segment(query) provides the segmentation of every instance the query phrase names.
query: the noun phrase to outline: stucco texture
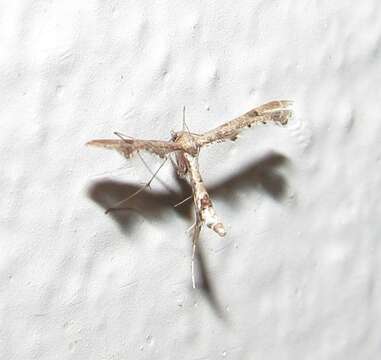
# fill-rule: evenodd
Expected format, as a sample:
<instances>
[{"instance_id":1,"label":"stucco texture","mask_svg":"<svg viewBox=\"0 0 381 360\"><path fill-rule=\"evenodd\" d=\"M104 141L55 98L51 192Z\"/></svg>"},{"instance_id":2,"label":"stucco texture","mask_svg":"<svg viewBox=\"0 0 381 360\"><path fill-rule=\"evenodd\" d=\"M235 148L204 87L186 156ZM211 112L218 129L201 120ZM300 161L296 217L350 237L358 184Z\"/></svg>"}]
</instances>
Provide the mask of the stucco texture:
<instances>
[{"instance_id":1,"label":"stucco texture","mask_svg":"<svg viewBox=\"0 0 381 360\"><path fill-rule=\"evenodd\" d=\"M205 360L209 359L376 360L381 357L381 236L381 114L381 3L377 0L349 1L240 1L222 0L206 1L30 1L0 1L0 239L0 359L90 359L94 360L151 359ZM191 201L175 209L173 205L190 195L190 189L177 178L169 161L149 188L125 205L130 209L105 216L103 210L134 191L151 176L139 157L127 161L116 152L84 146L87 141L97 138L114 138L113 131L144 139L170 139L170 130L181 130L183 105L187 126L194 132L204 132L273 98L295 101L295 117L286 127L263 125L246 130L236 142L221 143L201 150L200 169L217 211L228 232L223 239L208 229L202 231L197 265L198 289L191 289L191 241L186 231L194 221ZM154 172L161 160L143 153L147 166Z\"/></svg>"}]
</instances>

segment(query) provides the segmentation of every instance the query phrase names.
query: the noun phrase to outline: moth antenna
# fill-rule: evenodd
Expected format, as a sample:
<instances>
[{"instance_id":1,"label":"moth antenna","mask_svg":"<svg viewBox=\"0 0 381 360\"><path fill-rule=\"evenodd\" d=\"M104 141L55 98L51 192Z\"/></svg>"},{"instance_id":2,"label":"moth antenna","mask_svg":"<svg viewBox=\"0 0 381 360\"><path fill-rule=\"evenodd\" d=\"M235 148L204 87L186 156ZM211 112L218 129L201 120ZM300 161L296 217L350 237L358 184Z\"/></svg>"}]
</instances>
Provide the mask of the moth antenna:
<instances>
[{"instance_id":1,"label":"moth antenna","mask_svg":"<svg viewBox=\"0 0 381 360\"><path fill-rule=\"evenodd\" d=\"M183 108L183 131L185 131L185 130L190 134L191 134L189 128L186 123L185 118L185 105Z\"/></svg>"},{"instance_id":2,"label":"moth antenna","mask_svg":"<svg viewBox=\"0 0 381 360\"><path fill-rule=\"evenodd\" d=\"M185 112L186 108L184 104L183 109L183 114L182 127L182 131L185 131L186 126L185 117Z\"/></svg>"},{"instance_id":3,"label":"moth antenna","mask_svg":"<svg viewBox=\"0 0 381 360\"><path fill-rule=\"evenodd\" d=\"M197 148L197 144L194 138L194 137L190 131L190 130L186 123L185 118L185 105L183 108L183 131L185 131L186 130L190 136L192 140L194 146Z\"/></svg>"},{"instance_id":4,"label":"moth antenna","mask_svg":"<svg viewBox=\"0 0 381 360\"><path fill-rule=\"evenodd\" d=\"M112 211L119 210L120 210L119 205L120 205L126 202L137 195L148 187L149 188L152 182L158 173L167 161L167 157L161 164L158 168L153 174L149 181L132 194L126 198L118 202L112 207L108 208L105 212L107 214Z\"/></svg>"}]
</instances>

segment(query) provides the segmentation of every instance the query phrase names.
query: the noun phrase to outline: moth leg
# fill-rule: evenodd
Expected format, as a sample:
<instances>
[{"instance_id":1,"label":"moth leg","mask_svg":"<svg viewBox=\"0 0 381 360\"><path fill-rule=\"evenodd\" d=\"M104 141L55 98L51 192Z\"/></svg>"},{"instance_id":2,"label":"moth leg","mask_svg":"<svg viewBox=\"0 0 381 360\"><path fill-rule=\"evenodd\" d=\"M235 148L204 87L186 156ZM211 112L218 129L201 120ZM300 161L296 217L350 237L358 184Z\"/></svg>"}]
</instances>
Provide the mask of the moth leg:
<instances>
[{"instance_id":1,"label":"moth leg","mask_svg":"<svg viewBox=\"0 0 381 360\"><path fill-rule=\"evenodd\" d=\"M194 229L192 236L192 251L191 266L191 270L192 286L194 290L196 288L195 269L195 261L196 255L197 243L201 229L202 222L200 218L200 214L199 214L197 209L195 209L196 215L196 220L194 224L192 226Z\"/></svg>"},{"instance_id":2,"label":"moth leg","mask_svg":"<svg viewBox=\"0 0 381 360\"><path fill-rule=\"evenodd\" d=\"M193 230L196 225L196 222L195 222L184 232L188 233Z\"/></svg>"},{"instance_id":3,"label":"moth leg","mask_svg":"<svg viewBox=\"0 0 381 360\"><path fill-rule=\"evenodd\" d=\"M194 267L196 250L196 239L193 239L192 246L192 251L191 268L191 272L192 286L194 290L196 288L195 271Z\"/></svg>"},{"instance_id":4,"label":"moth leg","mask_svg":"<svg viewBox=\"0 0 381 360\"><path fill-rule=\"evenodd\" d=\"M138 150L137 153L140 159L143 164L152 175L154 174L151 169L148 165L147 163L142 156ZM133 138L120 132L114 132L114 134L120 138L120 139L125 140L126 138L133 139Z\"/></svg>"},{"instance_id":5,"label":"moth leg","mask_svg":"<svg viewBox=\"0 0 381 360\"><path fill-rule=\"evenodd\" d=\"M154 179L158 173L167 161L167 157L161 164L158 168L153 174L147 183L146 183L136 191L132 194L126 198L118 202L112 207L108 208L105 212L107 214L112 211L123 210L123 209L127 209L129 208L124 208L118 207L122 204L126 202L137 195L141 192L145 190L147 187L150 188L151 183Z\"/></svg>"},{"instance_id":6,"label":"moth leg","mask_svg":"<svg viewBox=\"0 0 381 360\"><path fill-rule=\"evenodd\" d=\"M170 153L169 155L168 155L172 165L173 165L174 168L178 175L178 167L176 162L172 157Z\"/></svg>"},{"instance_id":7,"label":"moth leg","mask_svg":"<svg viewBox=\"0 0 381 360\"><path fill-rule=\"evenodd\" d=\"M187 197L186 198L179 202L172 206L177 207L188 201L194 197L191 195Z\"/></svg>"}]
</instances>

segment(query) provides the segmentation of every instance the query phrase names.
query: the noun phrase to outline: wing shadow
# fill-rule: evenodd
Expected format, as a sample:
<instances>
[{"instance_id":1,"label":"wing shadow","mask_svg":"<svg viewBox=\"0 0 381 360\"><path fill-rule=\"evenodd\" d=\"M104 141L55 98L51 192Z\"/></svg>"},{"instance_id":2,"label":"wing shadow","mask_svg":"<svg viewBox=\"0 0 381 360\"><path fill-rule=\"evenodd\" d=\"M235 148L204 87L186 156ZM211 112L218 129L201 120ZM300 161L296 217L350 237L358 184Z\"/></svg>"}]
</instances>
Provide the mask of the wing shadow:
<instances>
[{"instance_id":1,"label":"wing shadow","mask_svg":"<svg viewBox=\"0 0 381 360\"><path fill-rule=\"evenodd\" d=\"M178 178L178 183L180 186L180 192L171 191L165 192L152 191L148 188L144 190L136 196L132 198L117 211L111 211L108 214L120 227L123 232L133 232L135 225L139 223L142 217L161 220L165 219L166 214L170 211L174 211L181 216L191 221L192 215L191 201L186 202L180 207L174 209L174 205L178 203L189 195L189 188L184 180ZM113 180L107 180L103 179L94 183L88 188L87 195L91 199L106 211L109 208L115 206L115 204L129 196L141 188L141 185L137 185Z\"/></svg>"},{"instance_id":2,"label":"wing shadow","mask_svg":"<svg viewBox=\"0 0 381 360\"><path fill-rule=\"evenodd\" d=\"M229 206L235 206L234 198L242 191L251 188L260 188L273 198L279 201L284 197L287 187L287 182L283 174L279 173L280 168L288 163L288 159L280 153L269 153L260 159L253 162L236 174L232 175L208 189L212 197L220 197L229 202ZM193 213L193 204L191 200L176 208L173 205L190 195L190 189L187 183L175 175L180 187L180 192L158 192L147 189L128 201L128 209L124 211L116 211L109 214L118 224L124 232L131 232L142 217L164 220L168 211L173 211L182 217L189 219L190 224ZM140 188L140 186L112 180L100 180L91 185L88 190L88 196L105 210L126 198ZM199 287L205 295L218 317L223 318L224 314L216 296L216 292L210 279L208 270L200 247L198 247L196 255L199 267L200 282Z\"/></svg>"},{"instance_id":3,"label":"wing shadow","mask_svg":"<svg viewBox=\"0 0 381 360\"><path fill-rule=\"evenodd\" d=\"M235 205L235 198L241 190L246 190L251 187L258 187L262 189L273 198L279 201L285 196L287 188L287 182L284 176L279 172L279 168L285 165L289 162L287 158L281 154L273 152L266 155L260 159L253 162L238 173L227 178L213 186L208 188L211 198L216 197L222 197L225 201L229 201L229 205ZM206 265L204 252L201 246L197 247L196 255L199 271L198 287L205 295L216 314L222 320L227 321L226 316L218 300L213 282L211 281L210 274Z\"/></svg>"},{"instance_id":4,"label":"wing shadow","mask_svg":"<svg viewBox=\"0 0 381 360\"><path fill-rule=\"evenodd\" d=\"M213 186L208 188L212 198L217 197L222 198L228 202L230 207L235 205L235 197L242 191L246 191L251 188L260 188L273 198L279 201L284 197L287 187L287 182L283 174L279 173L279 168L288 163L288 159L284 156L278 153L270 153L260 159L253 162L236 174L234 174ZM164 219L167 212L172 211L187 219L191 219L193 205L191 200L174 209L174 205L190 195L190 189L187 183L175 175L180 187L180 192L171 191L165 192L152 191L147 189L128 201L128 209L108 213L119 225L126 232L132 230L135 221L142 217L149 218ZM126 198L141 187L137 185L113 180L105 180L103 179L92 184L88 190L88 195L91 199L105 210L113 206L118 202Z\"/></svg>"},{"instance_id":5,"label":"wing shadow","mask_svg":"<svg viewBox=\"0 0 381 360\"><path fill-rule=\"evenodd\" d=\"M281 201L285 196L288 185L285 176L279 172L280 168L288 164L289 160L283 155L278 153L272 152L253 162L236 174L232 175L211 187L207 187L212 197L218 197L223 198L233 206L235 203L235 198L240 192L244 192L251 188L259 188L276 200Z\"/></svg>"}]
</instances>

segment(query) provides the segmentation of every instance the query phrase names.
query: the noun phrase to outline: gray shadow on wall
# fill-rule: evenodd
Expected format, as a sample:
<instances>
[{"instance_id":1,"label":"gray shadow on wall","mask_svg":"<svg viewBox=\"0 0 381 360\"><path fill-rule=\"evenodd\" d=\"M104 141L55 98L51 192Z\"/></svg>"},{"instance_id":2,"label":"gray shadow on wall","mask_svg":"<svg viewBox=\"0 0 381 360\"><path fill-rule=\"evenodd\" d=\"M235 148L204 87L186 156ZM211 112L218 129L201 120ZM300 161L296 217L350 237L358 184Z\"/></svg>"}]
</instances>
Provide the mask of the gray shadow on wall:
<instances>
[{"instance_id":1,"label":"gray shadow on wall","mask_svg":"<svg viewBox=\"0 0 381 360\"><path fill-rule=\"evenodd\" d=\"M253 188L260 189L276 200L281 201L285 195L288 186L285 177L278 171L281 167L287 165L289 159L278 153L270 153L253 162L239 172L208 188L211 198L218 197L227 202L232 206L236 203L235 198L240 192ZM176 208L173 206L190 195L190 188L186 182L175 175L181 188L180 192L159 192L146 189L128 201L128 208L108 213L118 224L124 232L131 232L136 224L140 222L141 217L159 220L165 220L167 213L171 211L188 220L192 223L193 204L191 200ZM88 190L88 196L105 210L119 202L138 190L140 186L112 180L100 180L91 185ZM200 246L196 254L199 267L199 288L203 291L212 307L219 318L224 318L223 310L219 304Z\"/></svg>"},{"instance_id":2,"label":"gray shadow on wall","mask_svg":"<svg viewBox=\"0 0 381 360\"><path fill-rule=\"evenodd\" d=\"M251 189L259 189L276 200L281 201L284 197L287 191L288 185L284 175L279 172L280 169L289 163L289 161L285 156L278 153L272 152L253 162L238 173L232 175L211 187L209 191L212 197L219 197L226 201L234 206L235 198L241 191L245 193Z\"/></svg>"},{"instance_id":3,"label":"gray shadow on wall","mask_svg":"<svg viewBox=\"0 0 381 360\"><path fill-rule=\"evenodd\" d=\"M248 189L260 189L267 194L276 200L281 201L285 194L287 189L287 183L285 177L279 171L280 168L288 163L287 158L279 153L269 153L260 159L253 162L239 172L234 174L213 186L208 188L211 198L216 197L220 198L231 206L235 205L235 197L242 191L246 193ZM144 190L135 197L131 199L118 211L112 211L109 214L125 232L133 231L134 223L141 217L161 220L165 219L165 215L169 212L173 212L191 221L193 204L191 200L175 208L174 205L178 203L190 195L191 191L187 183L175 175L180 187L180 192L171 191L165 192L152 191L148 188ZM133 193L138 190L141 186L118 181L102 179L93 183L88 190L88 195L91 199L105 210L113 206L118 202L126 198Z\"/></svg>"},{"instance_id":4,"label":"gray shadow on wall","mask_svg":"<svg viewBox=\"0 0 381 360\"><path fill-rule=\"evenodd\" d=\"M192 215L191 202L187 202L183 206L176 208L173 206L189 195L185 181L179 181L181 189L180 193L174 192L164 192L152 191L148 188L144 190L124 204L119 210L110 212L106 215L111 217L120 227L122 231L126 233L133 232L135 224L140 223L141 218L155 219L160 221L165 219L168 212L173 212L191 221ZM141 186L113 180L101 180L94 183L88 188L88 196L106 211L108 209L137 191Z\"/></svg>"}]
</instances>

